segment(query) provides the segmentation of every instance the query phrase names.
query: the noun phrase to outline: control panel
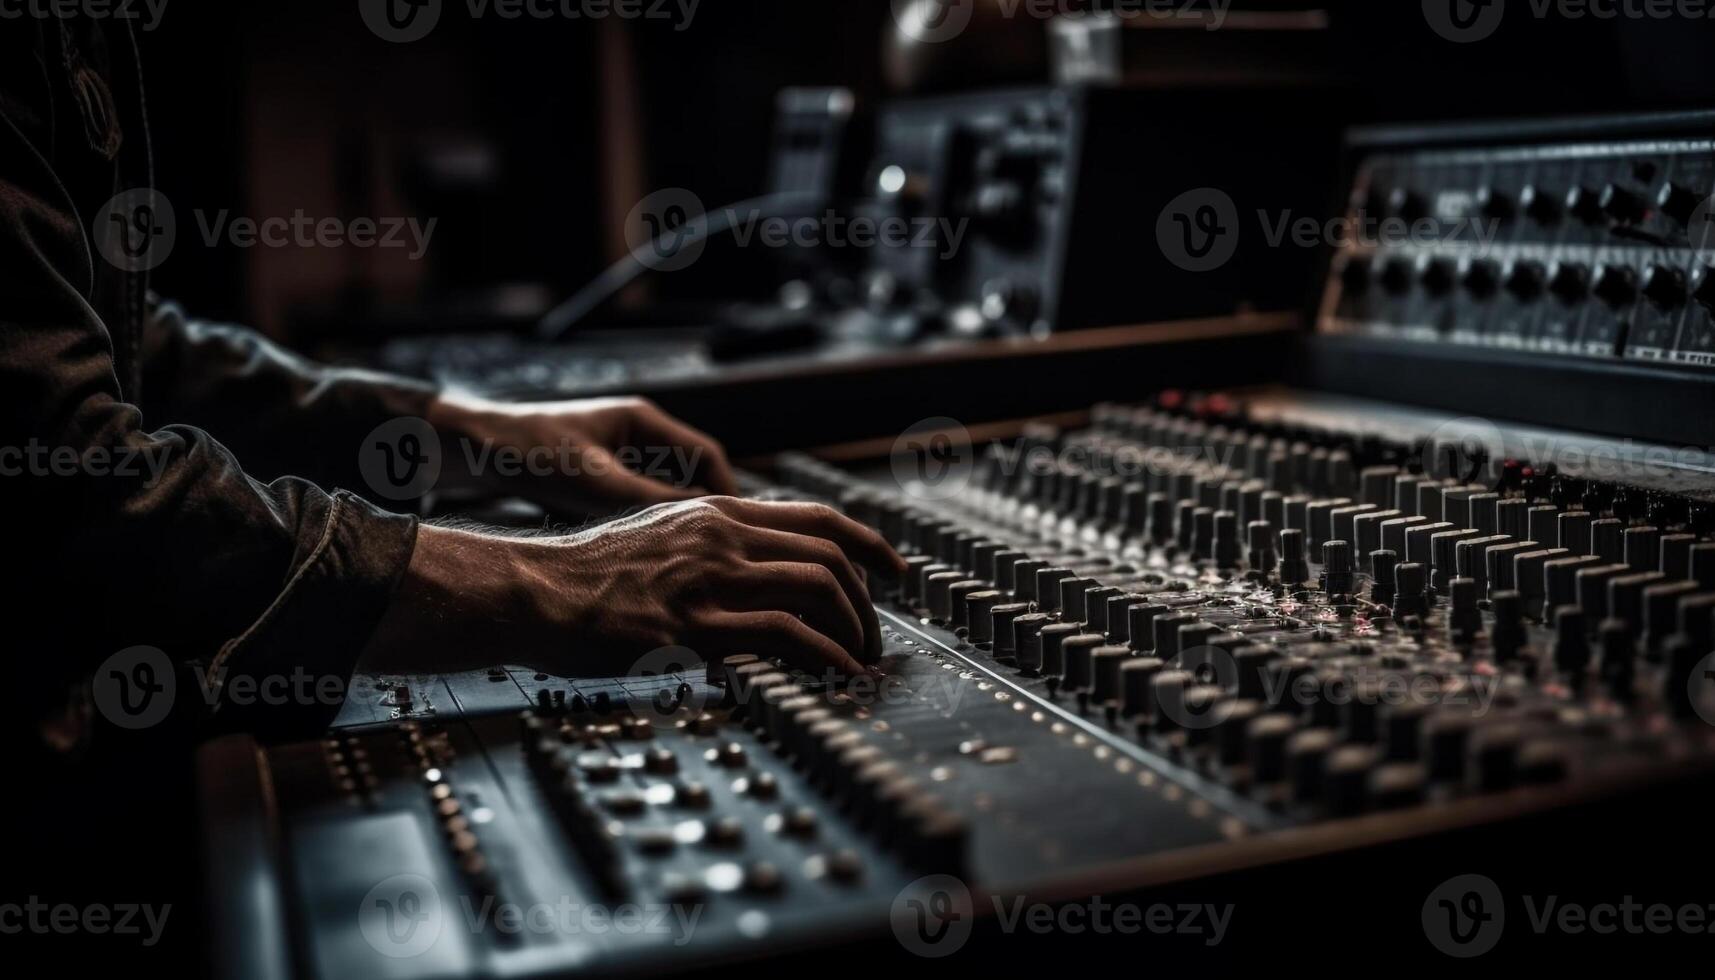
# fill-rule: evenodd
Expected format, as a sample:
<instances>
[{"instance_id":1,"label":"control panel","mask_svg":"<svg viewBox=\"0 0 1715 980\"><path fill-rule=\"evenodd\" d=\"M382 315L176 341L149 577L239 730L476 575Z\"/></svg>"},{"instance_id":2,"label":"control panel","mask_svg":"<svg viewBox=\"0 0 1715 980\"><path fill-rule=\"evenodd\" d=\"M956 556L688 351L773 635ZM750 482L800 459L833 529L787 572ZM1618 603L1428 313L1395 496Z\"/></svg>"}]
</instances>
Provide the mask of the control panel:
<instances>
[{"instance_id":1,"label":"control panel","mask_svg":"<svg viewBox=\"0 0 1715 980\"><path fill-rule=\"evenodd\" d=\"M1715 368L1715 114L1685 114L1607 126L1599 121L1569 126L1536 125L1360 131L1353 141L1356 158L1342 237L1318 318L1321 332L1632 362Z\"/></svg>"}]
</instances>

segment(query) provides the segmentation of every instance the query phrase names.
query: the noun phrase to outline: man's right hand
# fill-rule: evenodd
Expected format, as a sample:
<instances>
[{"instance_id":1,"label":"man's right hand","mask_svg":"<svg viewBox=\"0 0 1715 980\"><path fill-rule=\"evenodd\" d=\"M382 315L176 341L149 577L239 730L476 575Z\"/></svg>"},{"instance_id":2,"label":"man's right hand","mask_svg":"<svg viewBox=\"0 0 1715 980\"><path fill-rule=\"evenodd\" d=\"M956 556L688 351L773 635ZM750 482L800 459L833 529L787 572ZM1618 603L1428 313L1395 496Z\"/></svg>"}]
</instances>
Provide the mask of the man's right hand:
<instances>
[{"instance_id":1,"label":"man's right hand","mask_svg":"<svg viewBox=\"0 0 1715 980\"><path fill-rule=\"evenodd\" d=\"M423 526L405 579L370 644L364 667L381 672L438 672L512 663L565 675L621 675L641 656L662 646L685 646L711 660L738 652L782 659L810 671L861 672L881 655L880 627L869 597L865 567L897 577L905 563L878 534L825 506L713 497L662 505L564 537L509 538Z\"/></svg>"}]
</instances>

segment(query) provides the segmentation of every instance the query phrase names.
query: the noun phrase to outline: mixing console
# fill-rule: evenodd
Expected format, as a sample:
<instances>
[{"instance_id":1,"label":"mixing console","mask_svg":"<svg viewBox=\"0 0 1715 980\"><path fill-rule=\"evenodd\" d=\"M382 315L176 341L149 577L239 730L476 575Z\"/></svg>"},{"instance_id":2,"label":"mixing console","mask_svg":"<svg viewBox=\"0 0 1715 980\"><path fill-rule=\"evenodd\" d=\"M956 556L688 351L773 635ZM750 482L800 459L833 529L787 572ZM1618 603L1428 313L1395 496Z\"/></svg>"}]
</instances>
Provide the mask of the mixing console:
<instances>
[{"instance_id":1,"label":"mixing console","mask_svg":"<svg viewBox=\"0 0 1715 980\"><path fill-rule=\"evenodd\" d=\"M910 573L877 589L887 641L877 677L822 677L741 655L706 664L688 650L656 651L627 679L575 681L515 669L435 678L376 677L324 742L240 751L274 799L302 972L319 976L546 975L577 969L649 970L716 962L885 932L921 875L952 875L978 895L1027 894L1064 899L1465 826L1706 775L1715 756L1712 644L1715 555L1708 495L1561 471L1545 460L1485 458L1466 442L1410 437L1410 427L1337 431L1299 421L1282 399L1166 396L1146 408L1099 407L1083 431L1028 428L1021 440L989 446L979 465L929 482L908 456L892 472L854 473L794 455L758 496L825 500L880 529L909 556ZM651 929L500 928L484 909L634 908ZM440 937L419 948L372 911L407 906Z\"/></svg>"}]
</instances>

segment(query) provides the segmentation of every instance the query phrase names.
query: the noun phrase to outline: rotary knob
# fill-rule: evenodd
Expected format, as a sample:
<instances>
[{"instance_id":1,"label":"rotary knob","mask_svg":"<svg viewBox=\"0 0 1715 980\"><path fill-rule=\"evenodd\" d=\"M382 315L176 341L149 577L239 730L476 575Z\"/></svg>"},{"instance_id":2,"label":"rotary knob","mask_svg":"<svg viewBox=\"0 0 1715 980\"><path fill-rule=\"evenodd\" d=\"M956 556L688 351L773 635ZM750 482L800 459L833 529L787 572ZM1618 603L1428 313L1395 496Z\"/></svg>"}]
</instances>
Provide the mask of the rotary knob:
<instances>
[{"instance_id":1,"label":"rotary knob","mask_svg":"<svg viewBox=\"0 0 1715 980\"><path fill-rule=\"evenodd\" d=\"M1479 299L1488 299L1495 294L1500 284L1500 273L1498 264L1490 260L1474 260L1468 265L1463 278L1463 285L1468 292Z\"/></svg>"},{"instance_id":2,"label":"rotary knob","mask_svg":"<svg viewBox=\"0 0 1715 980\"><path fill-rule=\"evenodd\" d=\"M1638 290L1636 273L1632 269L1621 266L1604 266L1599 270L1593 290L1594 294L1616 310L1622 309L1630 305L1637 298Z\"/></svg>"},{"instance_id":3,"label":"rotary knob","mask_svg":"<svg viewBox=\"0 0 1715 980\"><path fill-rule=\"evenodd\" d=\"M1492 221L1503 222L1511 220L1516 212L1514 201L1508 194L1492 187L1484 187L1477 193L1477 203L1481 214Z\"/></svg>"},{"instance_id":4,"label":"rotary knob","mask_svg":"<svg viewBox=\"0 0 1715 980\"><path fill-rule=\"evenodd\" d=\"M1549 286L1550 291L1565 304L1574 305L1584 299L1589 290L1589 269L1582 264L1564 262L1556 264Z\"/></svg>"},{"instance_id":5,"label":"rotary knob","mask_svg":"<svg viewBox=\"0 0 1715 980\"><path fill-rule=\"evenodd\" d=\"M1598 203L1604 215L1619 224L1630 225L1640 223L1647 215L1647 206L1642 196L1616 183L1610 183L1604 187L1598 199Z\"/></svg>"},{"instance_id":6,"label":"rotary knob","mask_svg":"<svg viewBox=\"0 0 1715 980\"><path fill-rule=\"evenodd\" d=\"M1451 291L1456 281L1455 268L1451 261L1444 259L1437 259L1429 261L1424 268L1422 280L1427 291L1432 295L1438 297L1444 296Z\"/></svg>"},{"instance_id":7,"label":"rotary knob","mask_svg":"<svg viewBox=\"0 0 1715 980\"><path fill-rule=\"evenodd\" d=\"M1697 275L1697 284L1692 295L1711 315L1715 315L1715 267L1705 267Z\"/></svg>"},{"instance_id":8,"label":"rotary knob","mask_svg":"<svg viewBox=\"0 0 1715 980\"><path fill-rule=\"evenodd\" d=\"M1643 288L1643 292L1656 306L1665 311L1674 310L1684 305L1687 295L1686 278L1680 270L1661 266L1653 266L1646 275Z\"/></svg>"},{"instance_id":9,"label":"rotary knob","mask_svg":"<svg viewBox=\"0 0 1715 980\"><path fill-rule=\"evenodd\" d=\"M1401 258L1394 258L1387 263L1382 273L1381 280L1384 289L1390 294L1401 297L1410 291L1415 276L1413 266L1409 260Z\"/></svg>"},{"instance_id":10,"label":"rotary knob","mask_svg":"<svg viewBox=\"0 0 1715 980\"><path fill-rule=\"evenodd\" d=\"M1606 213L1602 204L1602 192L1586 187L1577 187L1568 192L1566 199L1566 210L1586 225L1596 226L1605 223Z\"/></svg>"},{"instance_id":11,"label":"rotary knob","mask_svg":"<svg viewBox=\"0 0 1715 980\"><path fill-rule=\"evenodd\" d=\"M1669 182L1663 186L1656 199L1656 205L1665 214L1682 226L1689 226L1697 209L1703 203L1703 198L1693 191L1679 184Z\"/></svg>"},{"instance_id":12,"label":"rotary knob","mask_svg":"<svg viewBox=\"0 0 1715 980\"><path fill-rule=\"evenodd\" d=\"M1538 224L1548 226L1558 224L1563 212L1561 200L1557 195L1532 185L1524 188L1519 195L1519 206L1522 211Z\"/></svg>"},{"instance_id":13,"label":"rotary knob","mask_svg":"<svg viewBox=\"0 0 1715 980\"><path fill-rule=\"evenodd\" d=\"M1506 283L1506 290L1520 302L1533 302L1542 295L1546 287L1547 274L1543 264L1532 261L1519 261L1512 265Z\"/></svg>"},{"instance_id":14,"label":"rotary knob","mask_svg":"<svg viewBox=\"0 0 1715 980\"><path fill-rule=\"evenodd\" d=\"M1398 188L1393 191L1389 198L1389 212L1394 216L1401 218L1410 223L1414 223L1428 216L1428 201L1421 193L1404 188Z\"/></svg>"},{"instance_id":15,"label":"rotary knob","mask_svg":"<svg viewBox=\"0 0 1715 980\"><path fill-rule=\"evenodd\" d=\"M1362 295L1370 290L1372 274L1372 262L1366 257L1351 257L1345 264L1341 272L1341 279L1344 291L1349 295Z\"/></svg>"}]
</instances>

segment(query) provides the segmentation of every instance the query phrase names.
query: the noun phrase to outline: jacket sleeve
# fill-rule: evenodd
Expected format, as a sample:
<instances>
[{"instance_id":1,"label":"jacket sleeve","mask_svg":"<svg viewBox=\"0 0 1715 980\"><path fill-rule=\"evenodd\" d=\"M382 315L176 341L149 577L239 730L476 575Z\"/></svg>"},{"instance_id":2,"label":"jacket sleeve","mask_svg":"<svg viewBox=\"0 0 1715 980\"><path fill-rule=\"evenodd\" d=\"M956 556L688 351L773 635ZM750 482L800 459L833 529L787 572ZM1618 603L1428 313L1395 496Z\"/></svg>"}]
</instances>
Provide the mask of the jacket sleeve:
<instances>
[{"instance_id":1,"label":"jacket sleeve","mask_svg":"<svg viewBox=\"0 0 1715 980\"><path fill-rule=\"evenodd\" d=\"M250 476L267 479L289 474L309 479L323 486L363 487L357 461L363 436L384 423L400 418L421 417L437 390L436 386L371 371L322 365L303 358L247 328L190 319L176 303L154 303L151 308L144 344L143 407L150 416L208 430L243 461Z\"/></svg>"},{"instance_id":2,"label":"jacket sleeve","mask_svg":"<svg viewBox=\"0 0 1715 980\"><path fill-rule=\"evenodd\" d=\"M96 309L96 258L71 197L49 158L0 106L0 496L12 527L0 552L19 585L9 598L17 613L57 627L62 641L34 658L61 681L88 676L107 654L137 645L157 646L180 664L196 663L210 687L195 694L217 714L245 716L249 728L295 727L313 723L338 707L322 700L238 707L229 695L232 677L347 676L408 561L418 528L414 518L388 513L347 492L328 492L301 478L253 479L232 452L203 429L144 412L123 395L115 360L115 337ZM296 405L308 406L314 420L341 382L306 382L290 371L287 398L269 408L271 424L245 432L247 442L293 431L282 419ZM253 360L273 356L260 346L226 343L221 357Z\"/></svg>"}]
</instances>

